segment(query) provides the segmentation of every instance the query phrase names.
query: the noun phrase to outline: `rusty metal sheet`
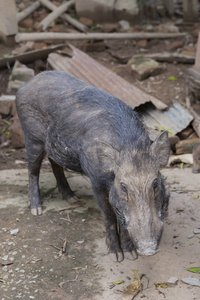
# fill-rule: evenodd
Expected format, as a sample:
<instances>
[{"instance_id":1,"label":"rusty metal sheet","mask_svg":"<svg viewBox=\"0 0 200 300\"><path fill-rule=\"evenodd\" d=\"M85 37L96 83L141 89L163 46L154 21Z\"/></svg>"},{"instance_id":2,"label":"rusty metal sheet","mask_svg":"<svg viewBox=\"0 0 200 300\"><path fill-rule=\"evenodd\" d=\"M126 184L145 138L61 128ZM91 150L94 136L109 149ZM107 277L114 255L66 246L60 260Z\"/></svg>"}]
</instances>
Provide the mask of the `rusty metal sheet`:
<instances>
[{"instance_id":1,"label":"rusty metal sheet","mask_svg":"<svg viewBox=\"0 0 200 300\"><path fill-rule=\"evenodd\" d=\"M103 66L99 63L90 57L85 53L71 45L69 45L72 51L71 57L64 56L60 54L56 53L51 53L48 57L48 61L51 66L54 70L62 70L88 83L117 97L133 108L137 107L147 102L152 102L156 108L161 110L166 108L167 106L163 103L154 97L148 94L131 84L115 73Z\"/></svg>"},{"instance_id":2,"label":"rusty metal sheet","mask_svg":"<svg viewBox=\"0 0 200 300\"><path fill-rule=\"evenodd\" d=\"M168 109L169 110L160 111L156 109L151 104L147 104L146 107L141 110L139 110L140 113L143 117L144 122L149 128L154 129L159 129L159 127L164 128L162 129L170 130L173 134L174 135L180 132L184 129L190 124L193 119L193 117L189 112L188 110L184 108L181 104L177 103L174 103L173 106Z\"/></svg>"}]
</instances>

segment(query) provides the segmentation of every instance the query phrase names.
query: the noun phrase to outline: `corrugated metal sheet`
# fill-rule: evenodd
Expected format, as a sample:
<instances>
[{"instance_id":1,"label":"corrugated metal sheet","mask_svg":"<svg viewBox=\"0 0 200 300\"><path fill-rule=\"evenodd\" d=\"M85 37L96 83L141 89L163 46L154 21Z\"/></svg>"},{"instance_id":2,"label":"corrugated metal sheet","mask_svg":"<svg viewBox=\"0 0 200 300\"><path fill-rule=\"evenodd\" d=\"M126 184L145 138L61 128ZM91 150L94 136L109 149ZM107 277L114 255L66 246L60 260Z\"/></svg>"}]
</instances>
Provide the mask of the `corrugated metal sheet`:
<instances>
[{"instance_id":1,"label":"corrugated metal sheet","mask_svg":"<svg viewBox=\"0 0 200 300\"><path fill-rule=\"evenodd\" d=\"M144 116L144 121L149 128L155 129L161 126L166 129L170 129L174 135L186 128L193 119L192 115L178 103L175 103L174 106L168 109L166 105L154 97L149 95L125 80L116 74L100 64L80 50L70 45L71 54L67 57L57 53L51 53L48 58L48 61L54 70L63 70L90 84L107 92L114 95L122 100L127 104L138 111Z\"/></svg>"},{"instance_id":2,"label":"corrugated metal sheet","mask_svg":"<svg viewBox=\"0 0 200 300\"><path fill-rule=\"evenodd\" d=\"M144 119L145 124L149 127L153 129L157 129L160 127L162 127L166 129L170 129L174 135L180 132L190 124L193 119L193 116L189 113L190 112L178 103L174 103L172 107L171 107L167 110L161 111L157 110L153 105L147 105L145 109L139 110L142 115Z\"/></svg>"},{"instance_id":3,"label":"corrugated metal sheet","mask_svg":"<svg viewBox=\"0 0 200 300\"><path fill-rule=\"evenodd\" d=\"M114 95L122 100L127 104L133 108L137 107L147 102L151 102L159 109L165 109L167 106L163 103L154 97L149 95L133 85L129 83L125 80L90 57L85 53L71 45L69 46L72 50L72 57L68 57L55 53L49 54L48 61L52 68L56 70L62 70L92 85L109 93Z\"/></svg>"}]
</instances>

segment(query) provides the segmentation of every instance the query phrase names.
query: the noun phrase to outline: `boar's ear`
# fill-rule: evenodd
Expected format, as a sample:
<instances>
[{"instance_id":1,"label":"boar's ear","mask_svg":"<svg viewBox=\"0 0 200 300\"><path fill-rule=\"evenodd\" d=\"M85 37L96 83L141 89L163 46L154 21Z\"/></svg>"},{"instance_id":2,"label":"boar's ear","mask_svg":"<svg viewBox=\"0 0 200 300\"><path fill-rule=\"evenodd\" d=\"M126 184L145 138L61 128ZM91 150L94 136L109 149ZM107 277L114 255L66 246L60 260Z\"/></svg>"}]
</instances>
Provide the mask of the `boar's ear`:
<instances>
[{"instance_id":1,"label":"boar's ear","mask_svg":"<svg viewBox=\"0 0 200 300\"><path fill-rule=\"evenodd\" d=\"M168 136L168 132L167 131L163 131L157 136L155 140L152 144L151 147L151 151L154 157L155 156L157 158L160 165L161 166L165 166L167 165L170 154L170 145Z\"/></svg>"},{"instance_id":2,"label":"boar's ear","mask_svg":"<svg viewBox=\"0 0 200 300\"><path fill-rule=\"evenodd\" d=\"M100 164L105 172L113 172L115 167L116 162L119 154L117 150L115 149L110 145L106 143L102 142L98 142L96 146L97 154L98 159Z\"/></svg>"}]
</instances>

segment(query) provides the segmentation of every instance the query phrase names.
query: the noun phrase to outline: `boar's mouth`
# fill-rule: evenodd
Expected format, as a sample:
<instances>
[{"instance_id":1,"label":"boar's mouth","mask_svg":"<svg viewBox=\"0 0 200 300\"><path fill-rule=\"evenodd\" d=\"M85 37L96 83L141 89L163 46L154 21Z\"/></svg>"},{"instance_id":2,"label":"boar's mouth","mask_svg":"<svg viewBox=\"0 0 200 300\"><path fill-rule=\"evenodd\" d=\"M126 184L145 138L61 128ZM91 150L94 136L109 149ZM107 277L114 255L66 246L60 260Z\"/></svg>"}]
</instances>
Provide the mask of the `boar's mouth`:
<instances>
[{"instance_id":1,"label":"boar's mouth","mask_svg":"<svg viewBox=\"0 0 200 300\"><path fill-rule=\"evenodd\" d=\"M155 249L146 247L145 249L136 249L138 254L144 256L149 256L154 255L159 252L159 248L157 248Z\"/></svg>"}]
</instances>

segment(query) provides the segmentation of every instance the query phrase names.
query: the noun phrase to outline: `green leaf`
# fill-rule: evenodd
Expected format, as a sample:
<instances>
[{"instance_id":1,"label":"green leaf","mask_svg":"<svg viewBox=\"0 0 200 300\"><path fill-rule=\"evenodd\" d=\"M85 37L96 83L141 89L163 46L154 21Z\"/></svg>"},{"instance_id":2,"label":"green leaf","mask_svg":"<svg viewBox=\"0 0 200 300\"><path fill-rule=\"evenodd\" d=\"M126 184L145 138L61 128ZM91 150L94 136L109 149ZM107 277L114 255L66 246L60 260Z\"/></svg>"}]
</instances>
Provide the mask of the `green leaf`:
<instances>
[{"instance_id":1,"label":"green leaf","mask_svg":"<svg viewBox=\"0 0 200 300\"><path fill-rule=\"evenodd\" d=\"M200 274L200 267L191 267L193 268L188 268L187 270L193 273L195 273Z\"/></svg>"},{"instance_id":2,"label":"green leaf","mask_svg":"<svg viewBox=\"0 0 200 300\"><path fill-rule=\"evenodd\" d=\"M197 199L199 198L199 195L198 195L194 198Z\"/></svg>"},{"instance_id":3,"label":"green leaf","mask_svg":"<svg viewBox=\"0 0 200 300\"><path fill-rule=\"evenodd\" d=\"M183 169L184 165L184 163L181 163L180 165L180 169Z\"/></svg>"},{"instance_id":4,"label":"green leaf","mask_svg":"<svg viewBox=\"0 0 200 300\"><path fill-rule=\"evenodd\" d=\"M9 54L4 54L3 56L4 58L8 58L12 56Z\"/></svg>"},{"instance_id":5,"label":"green leaf","mask_svg":"<svg viewBox=\"0 0 200 300\"><path fill-rule=\"evenodd\" d=\"M114 285L118 285L124 283L124 280L120 280L120 281L113 282Z\"/></svg>"},{"instance_id":6,"label":"green leaf","mask_svg":"<svg viewBox=\"0 0 200 300\"><path fill-rule=\"evenodd\" d=\"M173 135L172 130L171 131L170 127L168 127L168 134L169 132L172 136Z\"/></svg>"},{"instance_id":7,"label":"green leaf","mask_svg":"<svg viewBox=\"0 0 200 300\"><path fill-rule=\"evenodd\" d=\"M171 75L168 79L171 81L177 81L178 79L176 77L172 76Z\"/></svg>"},{"instance_id":8,"label":"green leaf","mask_svg":"<svg viewBox=\"0 0 200 300\"><path fill-rule=\"evenodd\" d=\"M9 121L5 120L3 120L4 123L10 126L11 124Z\"/></svg>"},{"instance_id":9,"label":"green leaf","mask_svg":"<svg viewBox=\"0 0 200 300\"><path fill-rule=\"evenodd\" d=\"M11 132L7 131L6 130L5 135L10 135L10 133Z\"/></svg>"}]
</instances>

